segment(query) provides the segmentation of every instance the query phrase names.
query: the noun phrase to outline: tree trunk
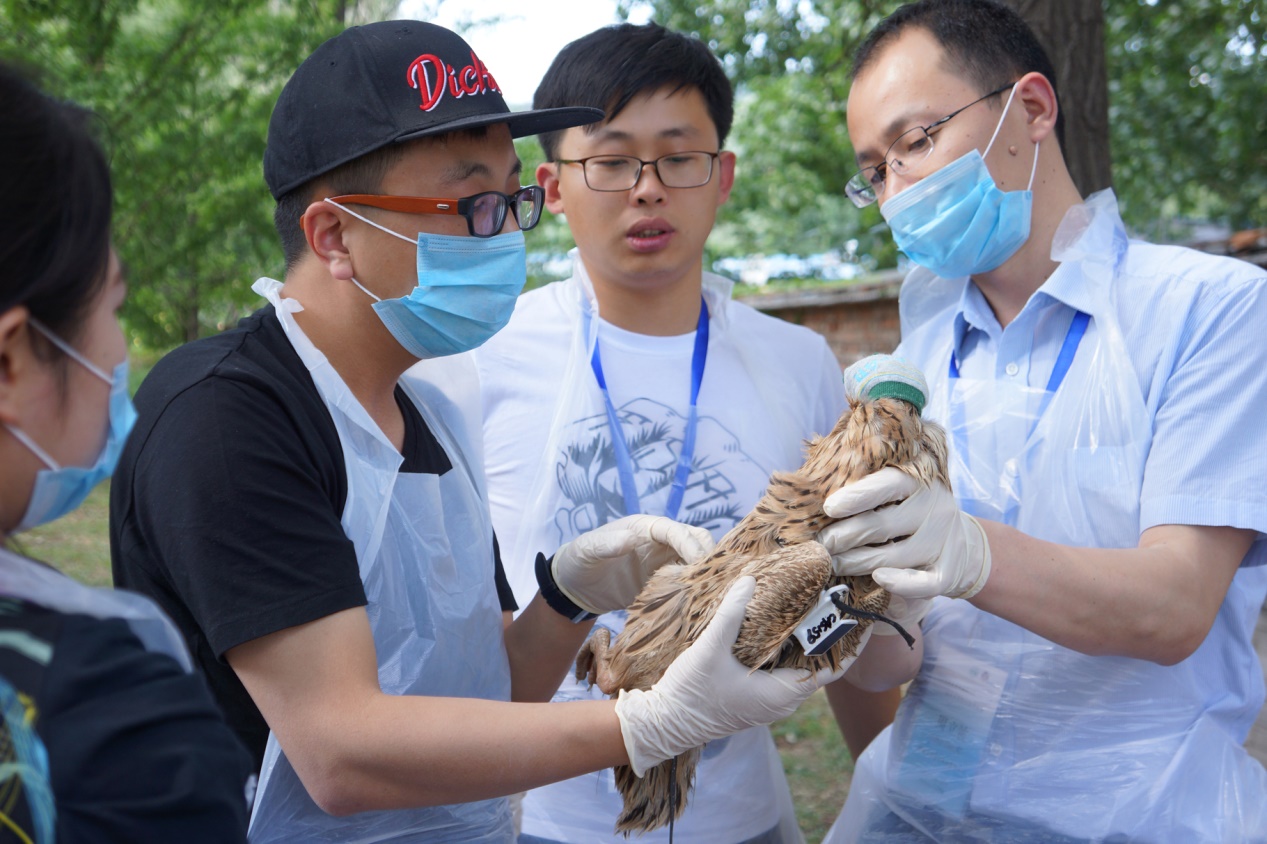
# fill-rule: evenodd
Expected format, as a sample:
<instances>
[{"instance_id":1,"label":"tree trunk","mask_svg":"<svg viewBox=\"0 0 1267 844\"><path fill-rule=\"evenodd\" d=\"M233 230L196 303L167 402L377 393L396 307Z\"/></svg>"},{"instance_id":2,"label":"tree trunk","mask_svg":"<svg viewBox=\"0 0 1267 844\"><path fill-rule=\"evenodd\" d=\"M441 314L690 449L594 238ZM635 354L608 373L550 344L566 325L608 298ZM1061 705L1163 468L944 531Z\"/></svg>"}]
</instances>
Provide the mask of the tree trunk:
<instances>
[{"instance_id":1,"label":"tree trunk","mask_svg":"<svg viewBox=\"0 0 1267 844\"><path fill-rule=\"evenodd\" d=\"M183 337L183 342L187 343L199 339L200 333L199 305L196 298L192 298L189 303L182 318L184 339Z\"/></svg>"},{"instance_id":2,"label":"tree trunk","mask_svg":"<svg viewBox=\"0 0 1267 844\"><path fill-rule=\"evenodd\" d=\"M1018 11L1031 27L1051 59L1057 78L1055 82L1065 120L1063 151L1073 181L1083 195L1111 186L1112 182L1108 118L1108 87L1104 41L1104 12L1101 0L1005 0L1009 5Z\"/></svg>"}]
</instances>

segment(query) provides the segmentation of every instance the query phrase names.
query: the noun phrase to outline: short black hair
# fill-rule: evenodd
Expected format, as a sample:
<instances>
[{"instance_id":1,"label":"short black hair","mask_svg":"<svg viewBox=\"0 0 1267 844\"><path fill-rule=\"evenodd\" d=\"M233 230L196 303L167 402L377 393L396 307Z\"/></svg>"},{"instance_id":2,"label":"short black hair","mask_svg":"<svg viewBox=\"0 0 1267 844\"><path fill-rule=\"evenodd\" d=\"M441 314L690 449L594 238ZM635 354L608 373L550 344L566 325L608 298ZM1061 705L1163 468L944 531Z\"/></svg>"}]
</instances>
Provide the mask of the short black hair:
<instances>
[{"instance_id":1,"label":"short black hair","mask_svg":"<svg viewBox=\"0 0 1267 844\"><path fill-rule=\"evenodd\" d=\"M733 88L720 62L699 38L669 30L655 23L637 25L625 23L602 28L570 43L556 56L535 92L533 109L573 106L590 106L604 109L604 121L580 127L589 134L612 120L636 97L665 89L675 92L691 88L697 89L703 97L718 134L719 145L723 145L733 123ZM540 133L539 139L547 160L555 160L563 131Z\"/></svg>"},{"instance_id":2,"label":"short black hair","mask_svg":"<svg viewBox=\"0 0 1267 844\"><path fill-rule=\"evenodd\" d=\"M982 94L1008 84L1028 72L1042 73L1056 92L1056 77L1053 65L1031 28L1015 10L995 0L919 0L901 7L882 21L871 31L855 53L850 78L855 78L871 64L880 48L910 27L924 28L942 45L954 69L976 85ZM1064 113L1059 108L1059 96L1057 91L1057 120L1055 129L1060 145L1064 148Z\"/></svg>"},{"instance_id":3,"label":"short black hair","mask_svg":"<svg viewBox=\"0 0 1267 844\"><path fill-rule=\"evenodd\" d=\"M443 144L454 138L482 139L487 136L488 127L480 126L448 133L389 144L348 162L295 188L278 198L274 211L274 223L283 249L286 271L291 270L307 251L307 242L300 221L308 206L319 198L353 194L376 194L381 190L383 181L393 166L403 158L407 151L418 146Z\"/></svg>"},{"instance_id":4,"label":"short black hair","mask_svg":"<svg viewBox=\"0 0 1267 844\"><path fill-rule=\"evenodd\" d=\"M107 282L113 197L107 160L95 136L95 114L78 106L49 97L36 86L33 74L0 61L0 188L0 313L20 305L55 334L72 344L83 328L93 300ZM51 360L63 355L51 344L40 344L40 350Z\"/></svg>"},{"instance_id":5,"label":"short black hair","mask_svg":"<svg viewBox=\"0 0 1267 844\"><path fill-rule=\"evenodd\" d=\"M374 194L379 192L384 178L392 166L403 157L406 146L399 143L385 146L337 167L329 172L297 187L278 198L274 211L274 222L283 250L286 271L291 270L307 251L307 243L300 219L310 204L317 199L318 188L322 188L322 197L352 194Z\"/></svg>"}]
</instances>

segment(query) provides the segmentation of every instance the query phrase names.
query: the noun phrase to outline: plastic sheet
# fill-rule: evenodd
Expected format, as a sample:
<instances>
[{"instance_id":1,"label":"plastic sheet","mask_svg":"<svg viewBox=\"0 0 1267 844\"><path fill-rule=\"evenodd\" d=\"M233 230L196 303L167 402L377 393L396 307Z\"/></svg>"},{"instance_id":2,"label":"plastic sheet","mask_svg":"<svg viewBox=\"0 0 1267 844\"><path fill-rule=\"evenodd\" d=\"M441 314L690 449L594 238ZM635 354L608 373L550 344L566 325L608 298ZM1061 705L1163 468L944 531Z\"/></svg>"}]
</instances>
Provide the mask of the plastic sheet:
<instances>
[{"instance_id":1,"label":"plastic sheet","mask_svg":"<svg viewBox=\"0 0 1267 844\"><path fill-rule=\"evenodd\" d=\"M348 476L348 493L342 523L356 549L378 661L379 684L386 693L510 700L510 681L492 560L492 529L477 467L481 466L477 380L470 360L462 357L424 361L409 371L401 381L455 467L441 476L397 472L401 457L294 321L297 302L278 299L276 282L261 281L255 288L272 301L291 341L313 376L339 432ZM270 733L249 834L252 844L299 841L356 844L384 841L479 844L502 844L514 837L510 805L506 798L418 809L368 812L337 818L326 814L313 802L275 738Z\"/></svg>"},{"instance_id":2,"label":"plastic sheet","mask_svg":"<svg viewBox=\"0 0 1267 844\"><path fill-rule=\"evenodd\" d=\"M78 613L101 619L114 618L123 619L148 651L167 654L177 661L186 673L192 671L192 663L183 638L176 627L149 598L128 591L84 586L52 568L0 548L0 594L20 598L63 613Z\"/></svg>"}]
</instances>

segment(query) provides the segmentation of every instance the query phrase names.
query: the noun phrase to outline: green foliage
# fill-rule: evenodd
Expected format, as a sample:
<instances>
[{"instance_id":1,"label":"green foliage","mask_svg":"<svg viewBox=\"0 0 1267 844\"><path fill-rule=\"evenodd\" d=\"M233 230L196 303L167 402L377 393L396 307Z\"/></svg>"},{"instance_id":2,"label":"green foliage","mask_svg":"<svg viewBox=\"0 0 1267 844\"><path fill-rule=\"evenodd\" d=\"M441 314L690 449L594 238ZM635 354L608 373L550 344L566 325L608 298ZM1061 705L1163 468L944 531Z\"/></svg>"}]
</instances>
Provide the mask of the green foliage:
<instances>
[{"instance_id":1,"label":"green foliage","mask_svg":"<svg viewBox=\"0 0 1267 844\"><path fill-rule=\"evenodd\" d=\"M1217 219L1239 228L1267 224L1267 110L1262 103L1267 84L1267 4L1261 0L1133 0L1105 5L1114 178L1127 222L1161 240L1176 234L1171 222L1177 218Z\"/></svg>"},{"instance_id":2,"label":"green foliage","mask_svg":"<svg viewBox=\"0 0 1267 844\"><path fill-rule=\"evenodd\" d=\"M272 201L263 183L261 163L269 114L282 85L302 59L322 41L343 29L347 4L330 0L219 0L213 4L196 0L66 0L56 3L11 0L0 7L0 30L6 33L3 52L43 71L45 88L94 109L101 117L103 141L110 156L116 195L115 242L127 269L131 292L124 316L133 338L141 348L163 348L227 326L255 300L248 286L257 275L281 273L281 260L271 222Z\"/></svg>"},{"instance_id":3,"label":"green foliage","mask_svg":"<svg viewBox=\"0 0 1267 844\"><path fill-rule=\"evenodd\" d=\"M707 3L690 0L620 0L620 10L625 14L650 5L655 20L668 27L700 36L721 59L736 86L736 121L727 145L738 153L738 172L730 203L723 209L709 247L709 257L780 253L811 254L844 247L847 241L858 240L857 252L892 265L896 252L875 208L859 212L844 196L844 183L856 169L844 119L849 83L847 74L854 47L891 6L874 0L826 0L792 3L769 0L719 0Z\"/></svg>"},{"instance_id":4,"label":"green foliage","mask_svg":"<svg viewBox=\"0 0 1267 844\"><path fill-rule=\"evenodd\" d=\"M739 153L739 174L730 205L724 210L709 249L716 255L786 252L810 254L857 239L859 253L872 256L880 266L893 266L897 253L875 206L860 212L841 196L855 159L843 125L851 54L871 27L899 4L894 0L620 0L622 14L650 9L656 22L700 36L720 58L738 89L737 119L728 145ZM1267 110L1261 106L1267 83L1267 4L1262 0L1105 0L1105 12L1115 186L1128 224L1162 239L1175 233L1168 222L1180 218L1212 219L1241 227L1267 223Z\"/></svg>"}]
</instances>

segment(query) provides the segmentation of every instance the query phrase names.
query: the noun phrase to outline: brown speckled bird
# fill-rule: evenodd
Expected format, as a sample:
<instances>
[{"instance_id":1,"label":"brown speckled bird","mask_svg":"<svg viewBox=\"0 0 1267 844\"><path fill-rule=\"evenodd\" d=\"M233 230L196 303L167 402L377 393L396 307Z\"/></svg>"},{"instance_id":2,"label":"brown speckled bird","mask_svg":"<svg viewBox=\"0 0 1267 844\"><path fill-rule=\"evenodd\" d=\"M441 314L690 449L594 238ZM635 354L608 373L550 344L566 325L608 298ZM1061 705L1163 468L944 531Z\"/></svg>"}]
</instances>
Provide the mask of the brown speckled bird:
<instances>
[{"instance_id":1,"label":"brown speckled bird","mask_svg":"<svg viewBox=\"0 0 1267 844\"><path fill-rule=\"evenodd\" d=\"M751 668L839 668L842 658L852 657L872 616L884 614L890 596L869 577L835 577L827 550L814 540L820 530L836 520L823 514L822 503L830 493L881 468L895 467L928 485L936 481L949 485L944 430L920 415L927 388L915 389L909 376L902 382L870 379L863 399L852 399L830 434L808 443L805 464L795 472L774 474L762 499L744 519L723 537L708 557L692 565L667 565L658 570L629 608L626 626L612 644L608 630L598 629L578 655L576 674L611 695L622 689L649 689L662 675L669 664L703 632L733 581L750 574L758 581L734 647L735 657ZM696 748L661 764L637 778L629 766L618 766L613 773L624 804L615 829L624 833L655 830L682 815L701 749ZM843 583L849 587L843 612L858 615L858 624L824 654L808 657L792 633L827 588ZM894 358L875 356L873 370ZM897 360L905 372L919 373Z\"/></svg>"}]
</instances>

